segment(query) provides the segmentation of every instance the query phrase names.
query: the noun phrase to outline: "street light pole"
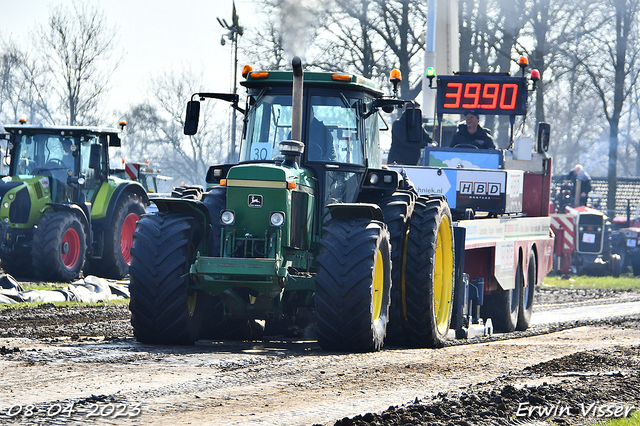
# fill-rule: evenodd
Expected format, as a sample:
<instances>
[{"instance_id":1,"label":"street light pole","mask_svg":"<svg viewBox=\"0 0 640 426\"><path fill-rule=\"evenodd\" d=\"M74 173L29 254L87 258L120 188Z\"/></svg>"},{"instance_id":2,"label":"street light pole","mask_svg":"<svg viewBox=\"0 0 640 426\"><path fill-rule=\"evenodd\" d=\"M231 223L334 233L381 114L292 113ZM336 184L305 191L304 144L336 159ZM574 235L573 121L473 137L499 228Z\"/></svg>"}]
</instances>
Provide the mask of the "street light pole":
<instances>
[{"instance_id":1,"label":"street light pole","mask_svg":"<svg viewBox=\"0 0 640 426\"><path fill-rule=\"evenodd\" d=\"M239 18L236 12L235 3L233 1L232 18L232 24L230 25L223 19L217 18L218 22L224 29L228 30L228 34L223 34L221 38L221 45L226 45L225 37L232 42L234 55L233 74L233 94L237 95L237 59L238 41L239 37L243 35L244 28L239 25ZM228 162L233 163L237 162L236 155L236 110L234 107L232 110L231 137L231 151L228 158Z\"/></svg>"}]
</instances>

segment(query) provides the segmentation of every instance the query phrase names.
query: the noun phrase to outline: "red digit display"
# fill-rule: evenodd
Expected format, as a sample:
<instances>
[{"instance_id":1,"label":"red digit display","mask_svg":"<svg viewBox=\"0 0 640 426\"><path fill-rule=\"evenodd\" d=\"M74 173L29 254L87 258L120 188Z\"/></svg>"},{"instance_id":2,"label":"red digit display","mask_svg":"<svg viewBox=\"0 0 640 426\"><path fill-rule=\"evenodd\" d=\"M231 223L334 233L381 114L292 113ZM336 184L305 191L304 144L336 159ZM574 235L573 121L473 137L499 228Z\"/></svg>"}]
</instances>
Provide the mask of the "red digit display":
<instances>
[{"instance_id":1,"label":"red digit display","mask_svg":"<svg viewBox=\"0 0 640 426\"><path fill-rule=\"evenodd\" d=\"M469 102L461 104L463 108L472 109L477 109L480 100L481 88L481 83L469 83L465 85L464 92L464 99L471 101Z\"/></svg>"},{"instance_id":2,"label":"red digit display","mask_svg":"<svg viewBox=\"0 0 640 426\"><path fill-rule=\"evenodd\" d=\"M479 106L484 109L495 109L498 104L498 100L500 91L500 85L496 83L486 83L483 88L482 96L483 98L483 103Z\"/></svg>"},{"instance_id":3,"label":"red digit display","mask_svg":"<svg viewBox=\"0 0 640 426\"><path fill-rule=\"evenodd\" d=\"M518 90L518 86L514 84L505 84L502 88L502 92L500 100L500 109L514 109L516 105L516 102ZM509 99L509 93L511 93L511 97Z\"/></svg>"},{"instance_id":4,"label":"red digit display","mask_svg":"<svg viewBox=\"0 0 640 426\"><path fill-rule=\"evenodd\" d=\"M442 105L446 108L459 108L461 99L462 89L463 83L449 83L446 88L453 88L454 92L447 91L444 98L451 98L452 102Z\"/></svg>"},{"instance_id":5,"label":"red digit display","mask_svg":"<svg viewBox=\"0 0 640 426\"><path fill-rule=\"evenodd\" d=\"M442 76L438 78L438 113L462 113L466 110L479 110L486 114L498 114L521 115L525 114L526 107L527 85L525 78L487 74L462 74L450 76Z\"/></svg>"}]
</instances>

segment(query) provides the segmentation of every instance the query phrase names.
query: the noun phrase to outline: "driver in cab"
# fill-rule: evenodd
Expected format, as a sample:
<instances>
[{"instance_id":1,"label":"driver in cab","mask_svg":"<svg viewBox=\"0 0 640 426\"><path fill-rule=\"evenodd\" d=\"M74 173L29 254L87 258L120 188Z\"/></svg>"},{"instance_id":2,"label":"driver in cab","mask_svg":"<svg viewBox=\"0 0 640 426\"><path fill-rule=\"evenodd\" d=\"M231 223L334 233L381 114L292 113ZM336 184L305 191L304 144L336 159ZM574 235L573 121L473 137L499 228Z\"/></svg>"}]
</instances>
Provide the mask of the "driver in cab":
<instances>
[{"instance_id":1,"label":"driver in cab","mask_svg":"<svg viewBox=\"0 0 640 426\"><path fill-rule=\"evenodd\" d=\"M451 141L450 147L486 149L498 149L489 131L479 125L479 114L473 110L465 111L465 122L459 125L458 128Z\"/></svg>"}]
</instances>

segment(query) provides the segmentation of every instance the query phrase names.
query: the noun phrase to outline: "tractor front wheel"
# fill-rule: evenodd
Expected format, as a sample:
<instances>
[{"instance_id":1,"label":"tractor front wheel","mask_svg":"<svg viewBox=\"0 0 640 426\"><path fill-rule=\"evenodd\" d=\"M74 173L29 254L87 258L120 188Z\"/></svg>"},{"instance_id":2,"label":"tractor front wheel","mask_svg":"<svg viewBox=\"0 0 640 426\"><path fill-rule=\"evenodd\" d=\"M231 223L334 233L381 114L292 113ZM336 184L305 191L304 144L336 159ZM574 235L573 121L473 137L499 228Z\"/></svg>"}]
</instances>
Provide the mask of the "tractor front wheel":
<instances>
[{"instance_id":1,"label":"tractor front wheel","mask_svg":"<svg viewBox=\"0 0 640 426\"><path fill-rule=\"evenodd\" d=\"M454 284L454 244L451 213L446 200L440 197L421 198L416 202L408 235L404 302L406 307L405 314L405 336L410 345L420 347L443 347L452 319Z\"/></svg>"},{"instance_id":2,"label":"tractor front wheel","mask_svg":"<svg viewBox=\"0 0 640 426\"><path fill-rule=\"evenodd\" d=\"M324 224L317 261L316 288L314 299L318 340L322 349L355 352L367 352L379 350L383 345L389 314L391 282L391 256L388 230L383 223L365 219L331 220Z\"/></svg>"},{"instance_id":3,"label":"tractor front wheel","mask_svg":"<svg viewBox=\"0 0 640 426\"><path fill-rule=\"evenodd\" d=\"M200 315L195 315L199 297L198 292L189 289L190 280L189 273L191 252L194 235L198 235L193 218L188 215L177 213L157 213L143 216L138 223L137 229L134 234L131 252L132 259L130 267L130 299L131 321L136 339L142 343L163 344L193 344L197 339Z\"/></svg>"},{"instance_id":4,"label":"tractor front wheel","mask_svg":"<svg viewBox=\"0 0 640 426\"><path fill-rule=\"evenodd\" d=\"M51 212L45 214L38 222L34 235L31 254L36 275L43 279L67 282L78 278L85 260L86 250L86 236L84 228L80 220L75 214L68 212Z\"/></svg>"}]
</instances>

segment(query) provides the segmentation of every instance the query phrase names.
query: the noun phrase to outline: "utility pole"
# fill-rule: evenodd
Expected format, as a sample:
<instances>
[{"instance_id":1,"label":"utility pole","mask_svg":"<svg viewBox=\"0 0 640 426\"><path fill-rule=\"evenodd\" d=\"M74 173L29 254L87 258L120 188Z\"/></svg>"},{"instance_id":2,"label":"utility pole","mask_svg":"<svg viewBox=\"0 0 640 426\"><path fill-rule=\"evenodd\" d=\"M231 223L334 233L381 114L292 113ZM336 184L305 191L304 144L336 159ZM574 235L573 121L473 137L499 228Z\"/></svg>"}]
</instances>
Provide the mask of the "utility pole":
<instances>
[{"instance_id":1,"label":"utility pole","mask_svg":"<svg viewBox=\"0 0 640 426\"><path fill-rule=\"evenodd\" d=\"M234 0L232 12L231 25L228 24L225 19L216 18L219 23L228 33L222 35L220 42L223 47L226 43L225 37L232 43L234 56L233 73L233 94L236 95L237 91L237 59L238 41L239 37L243 35L244 28L239 25L239 18L236 11L235 2ZM237 162L236 153L236 110L234 107L232 110L231 137L231 152L229 153L228 162L233 163Z\"/></svg>"}]
</instances>

